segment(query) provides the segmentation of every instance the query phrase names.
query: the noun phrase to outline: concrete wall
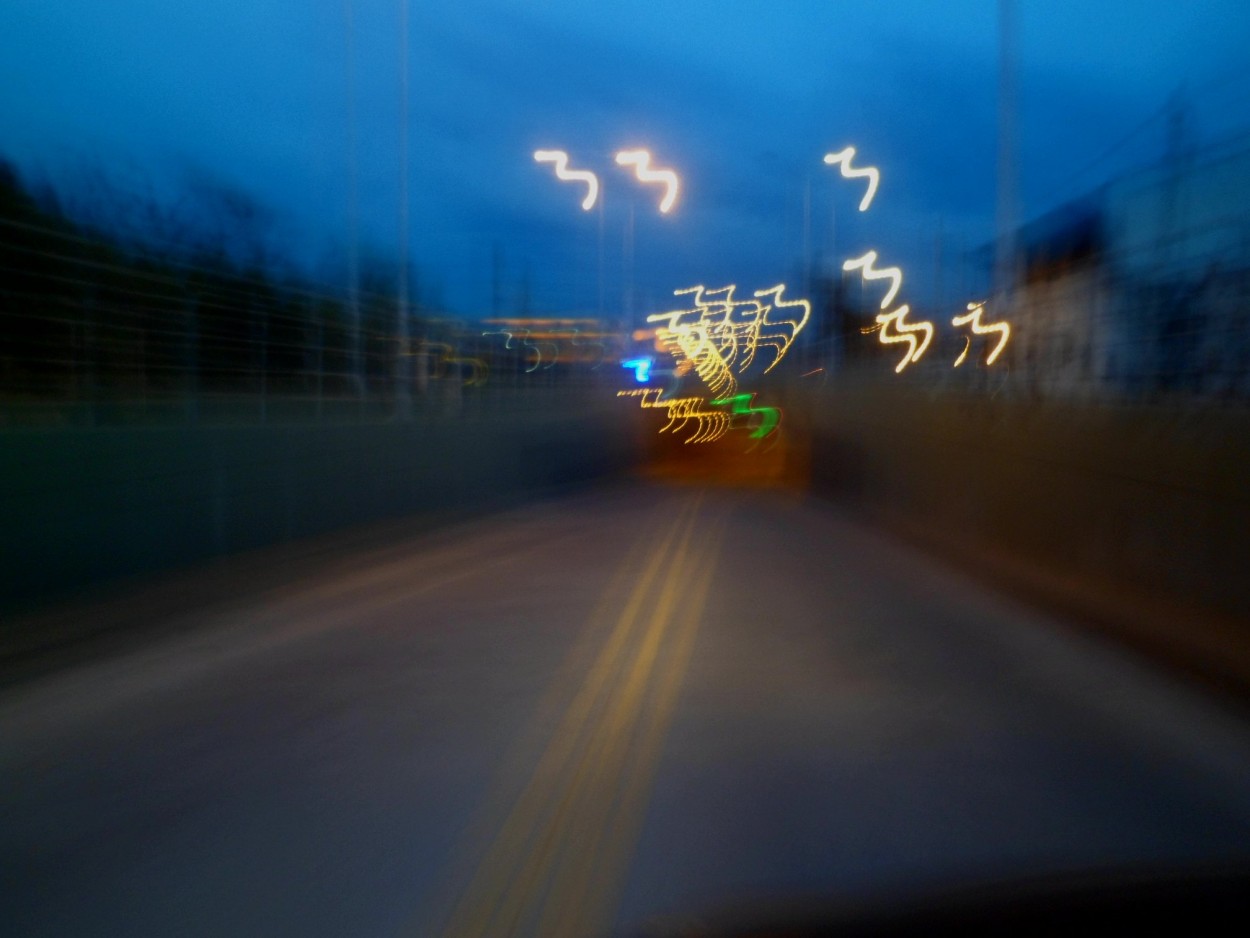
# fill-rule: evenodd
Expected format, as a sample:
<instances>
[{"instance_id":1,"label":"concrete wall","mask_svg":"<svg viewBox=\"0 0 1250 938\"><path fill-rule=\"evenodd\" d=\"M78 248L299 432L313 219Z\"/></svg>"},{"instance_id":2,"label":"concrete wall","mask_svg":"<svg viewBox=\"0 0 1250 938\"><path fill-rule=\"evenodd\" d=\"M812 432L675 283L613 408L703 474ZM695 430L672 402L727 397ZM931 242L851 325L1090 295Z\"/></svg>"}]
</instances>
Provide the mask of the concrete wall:
<instances>
[{"instance_id":1,"label":"concrete wall","mask_svg":"<svg viewBox=\"0 0 1250 938\"><path fill-rule=\"evenodd\" d=\"M637 457L636 438L622 431L620 410L580 410L356 425L216 426L133 429L0 431L0 557L0 612L16 611L106 579L165 569L232 552L311 535L341 527L420 512L493 506L561 485L575 484L625 467Z\"/></svg>"},{"instance_id":2,"label":"concrete wall","mask_svg":"<svg viewBox=\"0 0 1250 938\"><path fill-rule=\"evenodd\" d=\"M1245 486L1250 466L1250 412L1218 409L1112 408L1089 405L1035 404L983 395L930 394L890 383L828 389L795 403L812 428L811 474L816 488L923 542L956 564L1005 576L1034 593L1106 623L1130 637L1143 639L1202 669L1221 671L1250 689L1250 494Z\"/></svg>"}]
</instances>

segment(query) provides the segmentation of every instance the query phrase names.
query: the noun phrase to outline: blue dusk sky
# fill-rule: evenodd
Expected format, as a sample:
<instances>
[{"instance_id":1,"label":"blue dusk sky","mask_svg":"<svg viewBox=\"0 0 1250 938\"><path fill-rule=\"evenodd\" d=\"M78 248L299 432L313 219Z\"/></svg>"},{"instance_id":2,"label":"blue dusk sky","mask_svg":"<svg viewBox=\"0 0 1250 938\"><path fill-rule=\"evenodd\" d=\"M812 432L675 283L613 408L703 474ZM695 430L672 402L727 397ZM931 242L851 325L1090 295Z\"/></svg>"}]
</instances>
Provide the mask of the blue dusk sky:
<instances>
[{"instance_id":1,"label":"blue dusk sky","mask_svg":"<svg viewBox=\"0 0 1250 938\"><path fill-rule=\"evenodd\" d=\"M594 312L598 302L600 253L609 314L621 308L629 214L633 213L634 278L640 308L662 306L673 289L699 282L757 288L802 280L804 246L818 267L873 248L906 272L903 300L930 302L939 281L945 303L976 282L972 251L994 237L997 176L999 4L993 0L846 2L835 0L580 2L569 0L407 0L407 42L403 42L404 0L225 0L196 4L153 0L8 0L0 45L0 152L29 179L50 181L69 205L90 206L108 189L135 191L211 228L200 192L242 192L265 210L260 232L271 255L285 256L331 287L343 284L347 246L394 262L404 215L420 300L463 316L490 313L494 260L499 258L501 312L515 312L525 295L531 313ZM1178 112L1189 144L1200 146L1244 134L1250 126L1250 8L1245 0L1016 0L1015 12L1019 216L1034 217L1118 174L1161 159ZM616 150L644 146L683 178L679 205L666 217L655 211L660 194L612 163ZM566 149L575 167L598 172L605 200L602 215L580 211L581 186L560 182L531 156L542 146ZM841 179L821 156L849 144L882 175L871 210L856 212L863 183ZM409 106L401 108L405 44ZM409 152L406 188L401 178L403 139Z\"/></svg>"}]
</instances>

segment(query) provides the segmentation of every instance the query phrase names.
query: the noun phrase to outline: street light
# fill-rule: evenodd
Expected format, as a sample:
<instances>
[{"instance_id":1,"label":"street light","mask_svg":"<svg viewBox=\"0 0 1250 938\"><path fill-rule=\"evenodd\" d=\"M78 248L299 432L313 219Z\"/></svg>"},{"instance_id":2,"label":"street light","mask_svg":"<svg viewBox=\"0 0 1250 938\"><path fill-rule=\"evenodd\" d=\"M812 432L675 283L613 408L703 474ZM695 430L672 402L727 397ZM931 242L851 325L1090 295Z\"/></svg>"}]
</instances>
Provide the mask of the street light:
<instances>
[{"instance_id":1,"label":"street light","mask_svg":"<svg viewBox=\"0 0 1250 938\"><path fill-rule=\"evenodd\" d=\"M593 172L582 170L567 170L568 156L565 151L557 150L538 150L534 152L535 162L555 162L555 170L557 178L563 181L579 181L585 183L588 188L587 194L582 203L583 210L589 211L594 205L598 196L599 186L597 178Z\"/></svg>"},{"instance_id":2,"label":"street light","mask_svg":"<svg viewBox=\"0 0 1250 938\"><path fill-rule=\"evenodd\" d=\"M669 169L653 170L649 168L651 156L647 150L638 149L618 152L615 158L618 165L634 165L637 179L644 183L663 183L666 187L666 193L659 205L660 212L666 214L672 208L678 193L679 181L676 173Z\"/></svg>"},{"instance_id":3,"label":"street light","mask_svg":"<svg viewBox=\"0 0 1250 938\"><path fill-rule=\"evenodd\" d=\"M824 164L833 165L841 164L840 171L844 178L868 177L868 186L859 206L860 211L866 211L870 204L878 186L879 178L879 172L875 167L852 168L851 163L856 151L854 147L849 146L838 152L825 155Z\"/></svg>"}]
</instances>

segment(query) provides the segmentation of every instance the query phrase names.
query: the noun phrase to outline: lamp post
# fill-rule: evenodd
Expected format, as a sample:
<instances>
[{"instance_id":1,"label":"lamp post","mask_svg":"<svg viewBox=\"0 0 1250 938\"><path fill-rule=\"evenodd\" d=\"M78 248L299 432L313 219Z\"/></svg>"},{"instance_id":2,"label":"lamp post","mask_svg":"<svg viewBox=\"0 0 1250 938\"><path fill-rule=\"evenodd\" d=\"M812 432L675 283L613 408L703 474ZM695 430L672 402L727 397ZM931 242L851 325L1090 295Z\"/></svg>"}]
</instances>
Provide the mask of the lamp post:
<instances>
[{"instance_id":1,"label":"lamp post","mask_svg":"<svg viewBox=\"0 0 1250 938\"><path fill-rule=\"evenodd\" d=\"M598 302L601 317L603 310L603 263L604 200L600 196L600 188L597 176L593 172L586 170L568 170L569 157L565 151L553 149L539 149L532 154L536 162L549 162L554 164L557 178L563 181L581 182L587 186L586 194L581 203L582 211L590 211L598 204Z\"/></svg>"},{"instance_id":2,"label":"lamp post","mask_svg":"<svg viewBox=\"0 0 1250 938\"><path fill-rule=\"evenodd\" d=\"M568 152L555 149L539 149L533 153L534 161L552 163L558 180L579 182L587 186L581 206L584 211L590 211L597 203L599 207L598 232L598 305L601 322L605 311L605 254L604 247L605 213L598 177L590 170L570 170ZM667 168L652 168L650 152L644 149L619 150L613 158L618 166L632 168L639 182L664 186L664 192L657 207L661 214L668 214L675 206L681 183L676 172ZM631 325L634 312L635 227L635 199L630 198L622 238L623 314Z\"/></svg>"},{"instance_id":3,"label":"lamp post","mask_svg":"<svg viewBox=\"0 0 1250 938\"><path fill-rule=\"evenodd\" d=\"M651 164L652 156L647 149L631 149L617 152L614 159L618 166L632 166L639 183L664 185L664 193L657 207L661 214L668 214L675 206L680 186L679 176L671 169L652 169ZM631 198L623 248L626 258L626 270L627 286L625 312L626 318L632 328L634 311L635 263L635 200Z\"/></svg>"}]
</instances>

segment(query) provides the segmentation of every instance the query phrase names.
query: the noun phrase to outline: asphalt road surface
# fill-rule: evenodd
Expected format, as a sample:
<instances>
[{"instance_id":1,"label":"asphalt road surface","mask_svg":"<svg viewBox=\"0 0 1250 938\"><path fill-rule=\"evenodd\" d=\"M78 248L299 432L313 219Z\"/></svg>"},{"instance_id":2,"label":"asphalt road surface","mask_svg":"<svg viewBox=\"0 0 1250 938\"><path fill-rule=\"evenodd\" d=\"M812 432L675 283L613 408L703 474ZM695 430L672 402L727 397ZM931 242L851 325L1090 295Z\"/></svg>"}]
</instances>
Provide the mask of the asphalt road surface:
<instances>
[{"instance_id":1,"label":"asphalt road surface","mask_svg":"<svg viewBox=\"0 0 1250 938\"><path fill-rule=\"evenodd\" d=\"M578 935L668 929L756 903L892 892L917 884L1074 869L1250 857L1250 733L1241 721L1162 673L820 504L780 492L637 484L580 494L318 562L305 577L184 615L179 627L141 647L10 686L0 697L0 843L4 865L0 930L19 935Z\"/></svg>"}]
</instances>

